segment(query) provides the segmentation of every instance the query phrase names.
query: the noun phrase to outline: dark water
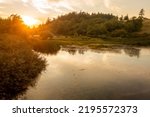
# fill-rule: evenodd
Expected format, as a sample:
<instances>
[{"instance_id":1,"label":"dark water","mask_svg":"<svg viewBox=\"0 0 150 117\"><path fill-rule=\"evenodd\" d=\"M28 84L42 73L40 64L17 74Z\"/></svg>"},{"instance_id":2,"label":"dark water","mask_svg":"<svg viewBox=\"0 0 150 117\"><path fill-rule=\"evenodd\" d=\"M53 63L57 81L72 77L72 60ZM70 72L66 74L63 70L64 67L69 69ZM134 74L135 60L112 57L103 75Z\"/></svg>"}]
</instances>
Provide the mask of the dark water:
<instances>
[{"instance_id":1,"label":"dark water","mask_svg":"<svg viewBox=\"0 0 150 117\"><path fill-rule=\"evenodd\" d=\"M41 54L41 56L45 57L48 65L46 69L40 76L34 87L29 88L24 95L18 99L150 99L150 48L127 48L129 47L123 48L105 48L98 50L93 50L85 48L77 47L79 48L73 47L67 48L62 48L53 54Z\"/></svg>"}]
</instances>

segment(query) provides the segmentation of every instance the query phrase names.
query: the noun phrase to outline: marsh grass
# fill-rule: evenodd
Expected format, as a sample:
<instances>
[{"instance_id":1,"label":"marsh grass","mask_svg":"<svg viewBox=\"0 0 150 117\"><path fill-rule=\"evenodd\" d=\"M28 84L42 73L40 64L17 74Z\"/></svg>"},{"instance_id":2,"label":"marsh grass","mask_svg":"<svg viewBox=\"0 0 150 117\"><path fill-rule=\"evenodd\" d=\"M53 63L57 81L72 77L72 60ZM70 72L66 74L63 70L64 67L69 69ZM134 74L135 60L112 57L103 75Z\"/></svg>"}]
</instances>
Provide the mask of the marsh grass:
<instances>
[{"instance_id":1,"label":"marsh grass","mask_svg":"<svg viewBox=\"0 0 150 117\"><path fill-rule=\"evenodd\" d=\"M27 44L25 40L17 36L13 35L1 35L0 38L0 99L12 99L16 98L16 96L20 95L25 92L28 88L29 86L33 86L38 75L45 69L46 65L46 61L37 54L38 53L33 52L31 48Z\"/></svg>"}]
</instances>

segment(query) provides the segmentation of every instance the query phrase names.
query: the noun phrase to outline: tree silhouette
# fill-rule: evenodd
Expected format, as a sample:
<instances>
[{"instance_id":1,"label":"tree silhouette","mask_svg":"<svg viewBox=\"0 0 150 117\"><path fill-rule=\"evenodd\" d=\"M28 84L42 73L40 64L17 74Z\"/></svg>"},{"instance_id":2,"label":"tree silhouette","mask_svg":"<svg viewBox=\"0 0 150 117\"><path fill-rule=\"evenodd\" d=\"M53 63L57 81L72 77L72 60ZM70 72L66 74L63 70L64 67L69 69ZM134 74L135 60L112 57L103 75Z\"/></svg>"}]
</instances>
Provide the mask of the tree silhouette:
<instances>
[{"instance_id":1,"label":"tree silhouette","mask_svg":"<svg viewBox=\"0 0 150 117\"><path fill-rule=\"evenodd\" d=\"M143 19L144 15L144 11L145 13L144 9L141 9L139 13L139 18Z\"/></svg>"},{"instance_id":2,"label":"tree silhouette","mask_svg":"<svg viewBox=\"0 0 150 117\"><path fill-rule=\"evenodd\" d=\"M129 20L128 13L125 17L124 15L124 20L128 20L127 21Z\"/></svg>"}]
</instances>

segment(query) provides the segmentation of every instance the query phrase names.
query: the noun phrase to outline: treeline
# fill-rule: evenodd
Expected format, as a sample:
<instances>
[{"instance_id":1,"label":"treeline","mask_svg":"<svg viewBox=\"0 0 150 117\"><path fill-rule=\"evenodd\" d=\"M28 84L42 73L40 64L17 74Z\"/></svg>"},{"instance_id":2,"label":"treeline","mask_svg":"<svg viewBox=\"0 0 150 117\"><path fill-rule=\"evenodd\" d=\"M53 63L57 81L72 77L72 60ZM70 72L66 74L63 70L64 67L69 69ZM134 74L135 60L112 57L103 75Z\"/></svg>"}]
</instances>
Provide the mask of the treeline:
<instances>
[{"instance_id":1,"label":"treeline","mask_svg":"<svg viewBox=\"0 0 150 117\"><path fill-rule=\"evenodd\" d=\"M143 16L144 14L144 10L142 9L139 14L139 17L135 17L129 18L128 15L119 17L112 14L94 13L90 14L85 12L78 12L80 13L74 12L64 15L58 17L58 18L51 20L48 18L45 24L40 25L37 30L42 34L47 35L55 35L74 36L84 36L97 37L106 36L121 37L125 37L130 36L131 33L140 31L142 27Z\"/></svg>"},{"instance_id":2,"label":"treeline","mask_svg":"<svg viewBox=\"0 0 150 117\"><path fill-rule=\"evenodd\" d=\"M40 37L44 39L50 37L48 38L53 38L54 35L73 36L79 36L98 37L129 37L135 32L136 32L140 31L143 25L143 20L144 12L143 8L139 13L139 17L135 17L129 18L128 15L119 17L112 14L96 13L88 14L90 13L82 12L72 12L65 15L59 16L55 19L52 20L48 18L46 22L47 23L41 24L37 27L32 28L32 29L25 25L22 19L19 15L14 14L9 17L5 19L4 18L0 18L0 33L4 33L15 34L20 35L24 37L34 35L40 35Z\"/></svg>"}]
</instances>

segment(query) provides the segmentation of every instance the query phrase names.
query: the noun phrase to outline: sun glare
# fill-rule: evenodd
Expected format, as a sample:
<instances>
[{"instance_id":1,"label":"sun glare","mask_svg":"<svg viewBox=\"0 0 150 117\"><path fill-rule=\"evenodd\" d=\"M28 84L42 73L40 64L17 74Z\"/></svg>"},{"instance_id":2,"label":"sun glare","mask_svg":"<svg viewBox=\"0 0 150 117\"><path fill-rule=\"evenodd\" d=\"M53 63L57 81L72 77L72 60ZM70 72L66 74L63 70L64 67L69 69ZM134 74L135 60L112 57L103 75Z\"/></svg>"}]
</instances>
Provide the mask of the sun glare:
<instances>
[{"instance_id":1,"label":"sun glare","mask_svg":"<svg viewBox=\"0 0 150 117\"><path fill-rule=\"evenodd\" d=\"M33 26L38 24L40 22L38 20L32 17L28 16L22 16L22 18L25 24L29 26Z\"/></svg>"}]
</instances>

